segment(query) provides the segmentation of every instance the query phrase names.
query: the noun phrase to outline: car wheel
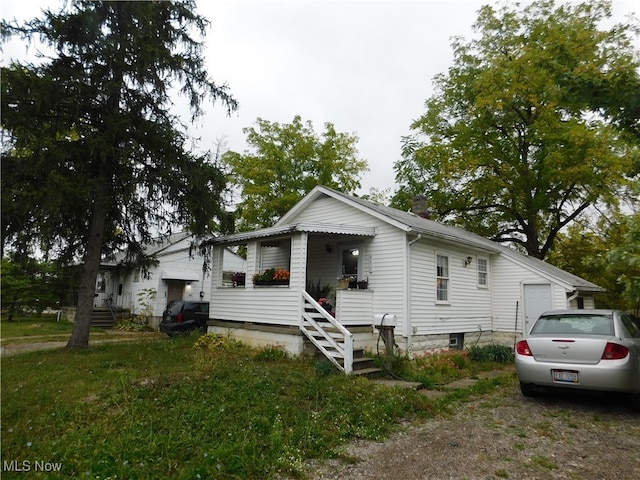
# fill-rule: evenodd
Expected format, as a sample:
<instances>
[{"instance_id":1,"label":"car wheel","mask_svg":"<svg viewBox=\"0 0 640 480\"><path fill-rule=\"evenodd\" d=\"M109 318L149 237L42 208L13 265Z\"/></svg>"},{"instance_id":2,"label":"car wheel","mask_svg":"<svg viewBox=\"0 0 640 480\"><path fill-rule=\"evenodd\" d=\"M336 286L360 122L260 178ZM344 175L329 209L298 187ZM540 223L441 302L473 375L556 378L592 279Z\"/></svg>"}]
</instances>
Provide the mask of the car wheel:
<instances>
[{"instance_id":1,"label":"car wheel","mask_svg":"<svg viewBox=\"0 0 640 480\"><path fill-rule=\"evenodd\" d=\"M537 395L537 392L532 384L528 384L526 383L520 382L520 389L523 396L528 397L533 397Z\"/></svg>"},{"instance_id":2,"label":"car wheel","mask_svg":"<svg viewBox=\"0 0 640 480\"><path fill-rule=\"evenodd\" d=\"M636 393L634 394L629 394L628 397L628 405L633 409L640 412L640 393Z\"/></svg>"}]
</instances>

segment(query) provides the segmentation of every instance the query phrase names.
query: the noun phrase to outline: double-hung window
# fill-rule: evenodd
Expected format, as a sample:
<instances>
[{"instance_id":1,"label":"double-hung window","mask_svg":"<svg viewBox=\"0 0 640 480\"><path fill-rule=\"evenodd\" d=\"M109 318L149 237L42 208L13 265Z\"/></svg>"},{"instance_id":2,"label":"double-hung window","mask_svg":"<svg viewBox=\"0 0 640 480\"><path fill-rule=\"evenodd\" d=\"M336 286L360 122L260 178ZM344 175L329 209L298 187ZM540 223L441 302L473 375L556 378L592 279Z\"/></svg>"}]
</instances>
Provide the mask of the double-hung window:
<instances>
[{"instance_id":1,"label":"double-hung window","mask_svg":"<svg viewBox=\"0 0 640 480\"><path fill-rule=\"evenodd\" d=\"M488 287L488 259L479 257L477 259L477 268L478 282L478 286L483 287Z\"/></svg>"},{"instance_id":2,"label":"double-hung window","mask_svg":"<svg viewBox=\"0 0 640 480\"><path fill-rule=\"evenodd\" d=\"M449 257L446 255L437 254L436 263L436 302L449 302L449 287Z\"/></svg>"}]
</instances>

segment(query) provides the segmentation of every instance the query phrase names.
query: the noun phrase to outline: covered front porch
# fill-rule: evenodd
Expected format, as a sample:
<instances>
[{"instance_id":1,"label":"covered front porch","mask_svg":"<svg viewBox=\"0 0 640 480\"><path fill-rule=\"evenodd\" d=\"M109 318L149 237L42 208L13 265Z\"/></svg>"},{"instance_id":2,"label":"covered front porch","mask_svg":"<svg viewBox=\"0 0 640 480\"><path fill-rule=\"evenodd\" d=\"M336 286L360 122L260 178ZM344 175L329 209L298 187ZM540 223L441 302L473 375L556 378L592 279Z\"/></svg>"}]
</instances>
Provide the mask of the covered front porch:
<instances>
[{"instance_id":1,"label":"covered front porch","mask_svg":"<svg viewBox=\"0 0 640 480\"><path fill-rule=\"evenodd\" d=\"M294 355L301 355L310 343L341 369L350 374L353 369L353 351L372 348L375 343L373 300L375 284L368 246L375 235L374 228L299 224L243 233L211 240L213 248L212 283L210 332L232 335L254 345L281 345ZM225 286L222 273L224 269L222 252L224 247L231 247L246 252L247 271L235 273L233 286Z\"/></svg>"}]
</instances>

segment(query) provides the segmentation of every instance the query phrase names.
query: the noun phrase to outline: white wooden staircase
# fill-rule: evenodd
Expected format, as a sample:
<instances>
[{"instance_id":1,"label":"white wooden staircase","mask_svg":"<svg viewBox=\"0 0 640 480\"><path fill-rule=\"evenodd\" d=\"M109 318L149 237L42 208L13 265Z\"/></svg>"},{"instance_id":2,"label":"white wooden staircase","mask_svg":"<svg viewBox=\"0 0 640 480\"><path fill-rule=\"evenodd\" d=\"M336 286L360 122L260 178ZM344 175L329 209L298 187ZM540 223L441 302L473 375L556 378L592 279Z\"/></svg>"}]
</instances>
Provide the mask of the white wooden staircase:
<instances>
[{"instance_id":1,"label":"white wooden staircase","mask_svg":"<svg viewBox=\"0 0 640 480\"><path fill-rule=\"evenodd\" d=\"M306 291L302 292L303 307L302 320L300 329L303 333L322 355L332 362L337 368L346 374L374 375L381 371L373 366L373 359L365 357L363 350L354 350L353 334L312 298Z\"/></svg>"}]
</instances>

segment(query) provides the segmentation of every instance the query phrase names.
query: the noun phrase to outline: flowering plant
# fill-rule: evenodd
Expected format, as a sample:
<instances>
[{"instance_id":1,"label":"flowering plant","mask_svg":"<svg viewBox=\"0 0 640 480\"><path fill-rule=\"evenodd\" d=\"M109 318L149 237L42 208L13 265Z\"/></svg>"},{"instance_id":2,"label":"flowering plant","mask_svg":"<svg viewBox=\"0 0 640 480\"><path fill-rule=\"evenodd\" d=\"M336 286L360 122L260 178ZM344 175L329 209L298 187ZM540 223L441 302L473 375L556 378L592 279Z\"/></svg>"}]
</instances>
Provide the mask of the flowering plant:
<instances>
[{"instance_id":1,"label":"flowering plant","mask_svg":"<svg viewBox=\"0 0 640 480\"><path fill-rule=\"evenodd\" d=\"M279 269L274 272L273 279L275 280L279 280L286 281L290 279L290 273L288 270L284 269Z\"/></svg>"},{"instance_id":2,"label":"flowering plant","mask_svg":"<svg viewBox=\"0 0 640 480\"><path fill-rule=\"evenodd\" d=\"M356 276L354 275L345 274L337 278L338 281L345 280L349 282L353 282L356 281Z\"/></svg>"},{"instance_id":3,"label":"flowering plant","mask_svg":"<svg viewBox=\"0 0 640 480\"><path fill-rule=\"evenodd\" d=\"M277 282L280 284L284 282L288 282L290 278L290 272L285 269L276 269L272 268L266 270L262 273L255 273L252 278L254 284L269 285L273 282Z\"/></svg>"},{"instance_id":4,"label":"flowering plant","mask_svg":"<svg viewBox=\"0 0 640 480\"><path fill-rule=\"evenodd\" d=\"M332 311L333 310L333 306L328 299L323 297L318 300L318 304L326 310L328 311Z\"/></svg>"}]
</instances>

